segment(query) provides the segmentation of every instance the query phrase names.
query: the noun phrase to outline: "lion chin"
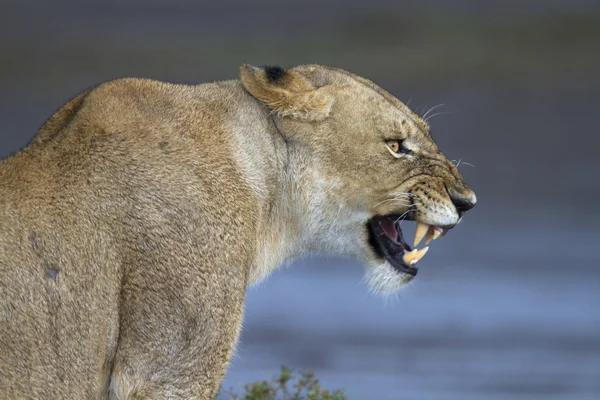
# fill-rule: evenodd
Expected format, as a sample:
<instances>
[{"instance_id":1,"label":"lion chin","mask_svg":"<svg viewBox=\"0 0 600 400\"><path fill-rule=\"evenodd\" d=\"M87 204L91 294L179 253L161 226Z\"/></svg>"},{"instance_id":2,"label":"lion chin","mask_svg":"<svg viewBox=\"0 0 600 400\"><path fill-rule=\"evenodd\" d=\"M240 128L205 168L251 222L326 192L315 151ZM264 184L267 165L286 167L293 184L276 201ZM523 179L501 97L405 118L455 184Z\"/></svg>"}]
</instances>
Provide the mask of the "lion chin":
<instances>
[{"instance_id":1,"label":"lion chin","mask_svg":"<svg viewBox=\"0 0 600 400\"><path fill-rule=\"evenodd\" d=\"M404 240L401 222L407 220L403 216L393 215L387 216L377 216L370 219L367 225L369 236L369 243L374 253L386 261L383 263L376 261L367 262L367 275L370 288L374 292L385 295L393 293L414 279L418 272L418 264L429 250L429 245L432 241L444 236L448 232L448 228L435 225L431 226L421 222L417 222L413 244L414 249ZM425 246L420 249L416 248L424 241Z\"/></svg>"}]
</instances>

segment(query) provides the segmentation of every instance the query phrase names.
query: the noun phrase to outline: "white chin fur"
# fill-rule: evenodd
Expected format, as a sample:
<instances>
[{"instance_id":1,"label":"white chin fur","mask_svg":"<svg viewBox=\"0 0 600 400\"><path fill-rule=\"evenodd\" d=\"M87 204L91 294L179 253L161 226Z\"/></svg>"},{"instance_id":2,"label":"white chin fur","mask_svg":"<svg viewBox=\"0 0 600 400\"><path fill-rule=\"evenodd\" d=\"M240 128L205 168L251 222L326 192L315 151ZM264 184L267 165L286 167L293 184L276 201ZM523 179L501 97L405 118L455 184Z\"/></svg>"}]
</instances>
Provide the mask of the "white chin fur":
<instances>
[{"instance_id":1,"label":"white chin fur","mask_svg":"<svg viewBox=\"0 0 600 400\"><path fill-rule=\"evenodd\" d=\"M387 262L383 263L377 264L370 264L366 269L366 277L370 290L375 293L382 295L390 295L395 293L412 280L413 276L408 274L398 272Z\"/></svg>"}]
</instances>

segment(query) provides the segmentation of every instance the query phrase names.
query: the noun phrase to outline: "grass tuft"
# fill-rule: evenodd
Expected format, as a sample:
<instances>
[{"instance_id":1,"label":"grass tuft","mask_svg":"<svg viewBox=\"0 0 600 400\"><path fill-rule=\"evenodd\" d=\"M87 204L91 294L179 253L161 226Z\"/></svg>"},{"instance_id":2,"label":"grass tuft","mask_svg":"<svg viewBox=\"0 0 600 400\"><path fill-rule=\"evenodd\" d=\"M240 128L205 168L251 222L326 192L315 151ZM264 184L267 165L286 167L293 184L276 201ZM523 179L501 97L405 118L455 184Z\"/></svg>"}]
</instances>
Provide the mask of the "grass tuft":
<instances>
[{"instance_id":1,"label":"grass tuft","mask_svg":"<svg viewBox=\"0 0 600 400\"><path fill-rule=\"evenodd\" d=\"M300 372L298 376L294 375L292 370L282 365L280 374L269 381L264 380L245 385L243 393L237 394L232 391L224 392L229 396L229 400L347 400L343 390L330 391L322 388L319 382L312 372Z\"/></svg>"}]
</instances>

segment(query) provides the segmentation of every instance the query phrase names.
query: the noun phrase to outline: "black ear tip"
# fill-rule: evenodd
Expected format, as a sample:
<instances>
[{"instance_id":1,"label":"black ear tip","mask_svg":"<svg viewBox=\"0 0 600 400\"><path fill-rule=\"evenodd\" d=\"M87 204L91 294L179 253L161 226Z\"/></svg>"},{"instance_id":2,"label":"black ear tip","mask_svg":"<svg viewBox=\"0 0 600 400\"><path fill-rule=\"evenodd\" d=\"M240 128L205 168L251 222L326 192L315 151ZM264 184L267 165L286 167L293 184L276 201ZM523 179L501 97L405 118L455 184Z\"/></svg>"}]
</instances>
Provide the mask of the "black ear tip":
<instances>
[{"instance_id":1,"label":"black ear tip","mask_svg":"<svg viewBox=\"0 0 600 400\"><path fill-rule=\"evenodd\" d=\"M265 73L267 78L271 83L275 83L281 79L286 73L286 72L282 67L278 66L264 66Z\"/></svg>"}]
</instances>

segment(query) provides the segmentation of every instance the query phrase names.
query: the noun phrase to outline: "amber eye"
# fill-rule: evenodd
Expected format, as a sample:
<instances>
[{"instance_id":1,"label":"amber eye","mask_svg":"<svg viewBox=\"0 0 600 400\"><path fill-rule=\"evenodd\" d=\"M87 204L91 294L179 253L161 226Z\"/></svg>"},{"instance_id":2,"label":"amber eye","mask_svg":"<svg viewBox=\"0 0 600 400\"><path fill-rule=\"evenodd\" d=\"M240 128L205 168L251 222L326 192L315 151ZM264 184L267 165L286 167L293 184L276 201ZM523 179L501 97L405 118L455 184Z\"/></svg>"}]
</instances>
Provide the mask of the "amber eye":
<instances>
[{"instance_id":1,"label":"amber eye","mask_svg":"<svg viewBox=\"0 0 600 400\"><path fill-rule=\"evenodd\" d=\"M402 145L402 140L388 140L387 139L386 144L391 154L398 158L406 154L412 154L412 151Z\"/></svg>"},{"instance_id":2,"label":"amber eye","mask_svg":"<svg viewBox=\"0 0 600 400\"><path fill-rule=\"evenodd\" d=\"M398 153L400 149L400 143L397 141L388 141L387 144L390 149L395 153Z\"/></svg>"}]
</instances>

